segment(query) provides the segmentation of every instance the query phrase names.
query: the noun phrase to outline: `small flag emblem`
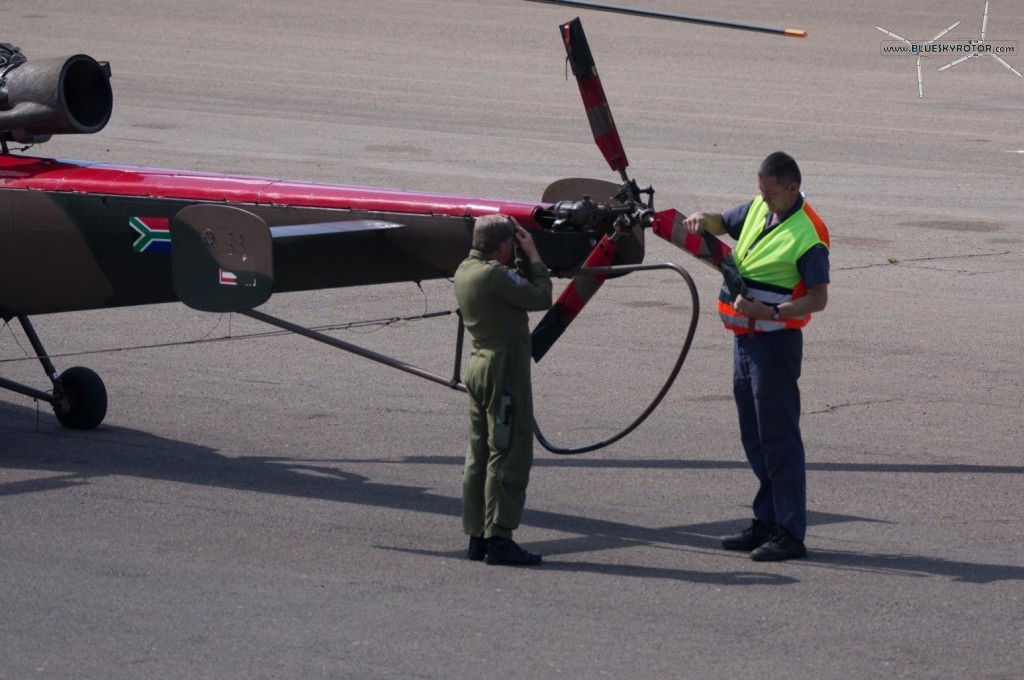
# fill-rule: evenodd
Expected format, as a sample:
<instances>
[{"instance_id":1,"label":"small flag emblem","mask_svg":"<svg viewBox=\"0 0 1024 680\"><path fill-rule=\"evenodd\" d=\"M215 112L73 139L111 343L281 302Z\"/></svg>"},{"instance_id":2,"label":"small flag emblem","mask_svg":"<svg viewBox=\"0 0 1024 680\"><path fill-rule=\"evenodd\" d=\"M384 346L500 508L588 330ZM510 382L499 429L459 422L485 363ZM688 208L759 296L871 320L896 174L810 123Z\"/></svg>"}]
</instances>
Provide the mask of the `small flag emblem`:
<instances>
[{"instance_id":1,"label":"small flag emblem","mask_svg":"<svg viewBox=\"0 0 1024 680\"><path fill-rule=\"evenodd\" d=\"M219 271L219 283L222 285L237 285L237 277L234 273L221 269Z\"/></svg>"},{"instance_id":2,"label":"small flag emblem","mask_svg":"<svg viewBox=\"0 0 1024 680\"><path fill-rule=\"evenodd\" d=\"M169 218L155 217L139 217L135 216L129 218L129 224L135 237L133 244L134 251L140 253L169 253L171 249L171 244L169 224Z\"/></svg>"}]
</instances>

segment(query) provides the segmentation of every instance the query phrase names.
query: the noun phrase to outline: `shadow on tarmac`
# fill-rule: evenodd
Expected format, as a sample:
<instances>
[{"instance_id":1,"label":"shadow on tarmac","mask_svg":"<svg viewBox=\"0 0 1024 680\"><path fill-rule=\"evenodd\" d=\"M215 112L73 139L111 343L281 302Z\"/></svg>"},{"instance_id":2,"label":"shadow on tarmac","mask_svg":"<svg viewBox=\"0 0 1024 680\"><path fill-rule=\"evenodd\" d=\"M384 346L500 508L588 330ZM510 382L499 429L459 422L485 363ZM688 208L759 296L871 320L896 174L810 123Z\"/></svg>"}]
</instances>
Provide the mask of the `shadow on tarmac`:
<instances>
[{"instance_id":1,"label":"shadow on tarmac","mask_svg":"<svg viewBox=\"0 0 1024 680\"><path fill-rule=\"evenodd\" d=\"M961 562L937 558L912 555L859 553L844 551L814 550L811 555L814 563L846 569L891 574L947 577L956 582L979 584L987 584L1003 581L1024 580L1024 568L1015 566Z\"/></svg>"},{"instance_id":2,"label":"shadow on tarmac","mask_svg":"<svg viewBox=\"0 0 1024 680\"><path fill-rule=\"evenodd\" d=\"M542 564L531 568L548 571L597 574L611 576L672 580L698 584L710 584L722 586L740 586L791 585L800 581L791 576L762 572L728 571L715 571L711 572L672 568L576 561L558 561L558 555L576 551L563 549L567 543L573 543L575 539L564 541L531 542L529 548L540 551L544 556ZM443 552L385 546L374 547L409 554L465 560L464 552Z\"/></svg>"},{"instance_id":3,"label":"shadow on tarmac","mask_svg":"<svg viewBox=\"0 0 1024 680\"><path fill-rule=\"evenodd\" d=\"M580 459L563 456L535 458L534 467L563 468L694 470L749 470L746 460L725 461L719 460L682 459L666 460L622 459L610 460ZM839 472L945 474L1024 474L1024 466L944 464L834 463L823 463L807 462L808 471ZM463 465L462 456L407 456L400 461L406 464L439 465ZM380 462L370 459L350 459L339 462L356 463L367 463Z\"/></svg>"},{"instance_id":4,"label":"shadow on tarmac","mask_svg":"<svg viewBox=\"0 0 1024 680\"><path fill-rule=\"evenodd\" d=\"M318 460L315 464L292 457L226 457L208 447L176 441L125 428L105 426L90 432L65 431L49 414L38 418L34 410L0 402L0 469L46 472L38 479L0 482L0 498L30 493L49 492L89 484L92 479L110 475L138 477L179 483L437 514L459 518L462 499L429 493L422 487L376 482L365 476L345 471L341 465L387 463L458 466L463 462L459 456L413 456L390 461L384 459ZM709 523L653 528L528 508L525 520L531 525L577 536L531 544L531 548L544 553L546 569L729 585L784 584L797 582L792 576L746 572L699 572L690 570L574 561L559 562L557 556L640 546L720 550L718 537L742 527L743 519ZM1024 567L973 563L921 556L812 549L811 564L838 568L950 578L956 582L979 583L1024 579ZM636 460L576 460L540 458L538 467L634 468L639 469L745 469L746 463L699 460L650 461ZM1022 474L1024 467L1010 466L855 464L827 463L809 468L857 472L959 473ZM811 512L811 525L856 521L876 522L881 520ZM412 553L449 558L462 556L462 552L405 551Z\"/></svg>"}]
</instances>

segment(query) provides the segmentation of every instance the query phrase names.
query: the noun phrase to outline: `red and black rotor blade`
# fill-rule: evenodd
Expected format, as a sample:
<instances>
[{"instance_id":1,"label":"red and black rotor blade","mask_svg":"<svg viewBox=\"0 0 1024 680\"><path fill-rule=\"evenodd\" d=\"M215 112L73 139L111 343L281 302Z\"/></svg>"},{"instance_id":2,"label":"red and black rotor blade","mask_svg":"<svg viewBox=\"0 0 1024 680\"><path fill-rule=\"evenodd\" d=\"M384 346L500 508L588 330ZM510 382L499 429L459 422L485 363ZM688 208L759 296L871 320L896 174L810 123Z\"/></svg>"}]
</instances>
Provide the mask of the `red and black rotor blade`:
<instances>
[{"instance_id":1,"label":"red and black rotor blade","mask_svg":"<svg viewBox=\"0 0 1024 680\"><path fill-rule=\"evenodd\" d=\"M673 209L655 213L652 229L654 233L696 258L717 269L731 252L731 247L710 233L705 232L699 235L689 232L681 225L686 216Z\"/></svg>"},{"instance_id":2,"label":"red and black rotor blade","mask_svg":"<svg viewBox=\"0 0 1024 680\"><path fill-rule=\"evenodd\" d=\"M723 276L725 285L733 298L738 295L747 296L748 292L746 283L740 274L734 260L731 256L732 250L729 246L715 236L705 231L699 234L689 232L683 225L685 216L673 209L654 214L652 230L658 235L699 260L717 269Z\"/></svg>"},{"instance_id":3,"label":"red and black rotor blade","mask_svg":"<svg viewBox=\"0 0 1024 680\"><path fill-rule=\"evenodd\" d=\"M568 62L577 81L595 140L611 169L617 171L623 179L627 179L626 170L628 161L608 104L580 19L578 18L559 26L566 50ZM606 275L583 274L575 276L534 330L532 334L532 355L535 362L540 361L607 279ZM583 268L601 267L613 265L623 232L604 235L584 263ZM643 250L641 245L639 256L642 260ZM642 229L636 229L639 233L642 240ZM629 249L635 255L636 249Z\"/></svg>"},{"instance_id":4,"label":"red and black rotor blade","mask_svg":"<svg viewBox=\"0 0 1024 680\"><path fill-rule=\"evenodd\" d=\"M574 277L535 328L531 335L533 360L537 363L546 354L603 284L607 275L581 274ZM618 247L615 237L605 235L587 258L583 266L587 268L608 266L612 264Z\"/></svg>"},{"instance_id":5,"label":"red and black rotor blade","mask_svg":"<svg viewBox=\"0 0 1024 680\"><path fill-rule=\"evenodd\" d=\"M576 18L560 27L567 54L567 59L578 84L595 140L611 168L624 177L628 161L613 119L580 19Z\"/></svg>"}]
</instances>

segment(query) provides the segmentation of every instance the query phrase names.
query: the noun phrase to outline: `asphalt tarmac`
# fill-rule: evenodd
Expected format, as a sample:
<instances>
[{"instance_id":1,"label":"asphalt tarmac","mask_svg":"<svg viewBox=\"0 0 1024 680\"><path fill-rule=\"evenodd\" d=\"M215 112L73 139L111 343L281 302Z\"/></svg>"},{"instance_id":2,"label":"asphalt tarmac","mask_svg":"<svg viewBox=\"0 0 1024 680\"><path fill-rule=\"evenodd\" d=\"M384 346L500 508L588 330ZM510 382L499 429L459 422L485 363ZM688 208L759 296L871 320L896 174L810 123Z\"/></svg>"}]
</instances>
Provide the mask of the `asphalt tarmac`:
<instances>
[{"instance_id":1,"label":"asphalt tarmac","mask_svg":"<svg viewBox=\"0 0 1024 680\"><path fill-rule=\"evenodd\" d=\"M691 355L660 409L631 435L604 450L575 457L538 450L519 542L545 555L540 568L516 570L467 562L459 515L466 404L461 393L235 316L197 313L179 304L37 317L37 328L58 366L87 365L102 374L111 397L107 420L93 432L64 431L47 408L12 393L0 397L0 679L55 678L1017 678L1024 663L1022 510L1024 224L1024 80L987 55L939 72L943 57L924 57L920 98L915 56L884 56L876 25L922 43L959 19L948 40L980 37L981 0L855 3L643 0L646 8L805 29L803 40L508 0L125 2L1 2L3 36L33 59L84 53L111 62L116 107L110 125L96 136L58 138L32 151L60 158L529 200L561 176L615 180L593 142L575 83L567 79L558 24L581 15L629 159L631 177L655 187L657 208L723 210L753 197L759 160L781 148L801 162L807 198L830 226L833 240L830 303L805 332L802 426L808 453L809 559L765 565L719 549L718 537L746 525L755 482L743 459L731 396L731 341L713 314L718 274L652 236L646 259L678 262L692 273L700 294L699 324ZM613 280L535 372L538 418L548 440L574 447L609 437L643 410L671 369L692 310L686 288L675 274L658 271ZM455 308L450 281L276 296L266 309L446 375L454 365L455 317L415 318ZM17 325L0 329L0 373L44 387L44 378ZM1024 40L1024 7L993 0L986 25L988 40ZM1004 60L1024 71L1019 53Z\"/></svg>"}]
</instances>

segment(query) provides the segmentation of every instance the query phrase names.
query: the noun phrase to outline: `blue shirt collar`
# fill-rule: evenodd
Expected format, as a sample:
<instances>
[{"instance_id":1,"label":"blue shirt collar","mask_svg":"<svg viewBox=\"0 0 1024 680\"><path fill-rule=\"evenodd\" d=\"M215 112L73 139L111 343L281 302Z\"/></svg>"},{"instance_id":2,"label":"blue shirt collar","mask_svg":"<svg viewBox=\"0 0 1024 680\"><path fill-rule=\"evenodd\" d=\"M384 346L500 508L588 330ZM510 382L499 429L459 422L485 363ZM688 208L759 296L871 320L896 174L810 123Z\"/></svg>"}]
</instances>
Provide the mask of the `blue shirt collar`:
<instances>
[{"instance_id":1,"label":"blue shirt collar","mask_svg":"<svg viewBox=\"0 0 1024 680\"><path fill-rule=\"evenodd\" d=\"M782 217L778 224L780 224L788 219L802 209L804 202L804 196L802 192L800 192L796 201L791 209L784 215ZM773 228L771 222L773 213L769 212L766 216L765 227L766 230Z\"/></svg>"}]
</instances>

